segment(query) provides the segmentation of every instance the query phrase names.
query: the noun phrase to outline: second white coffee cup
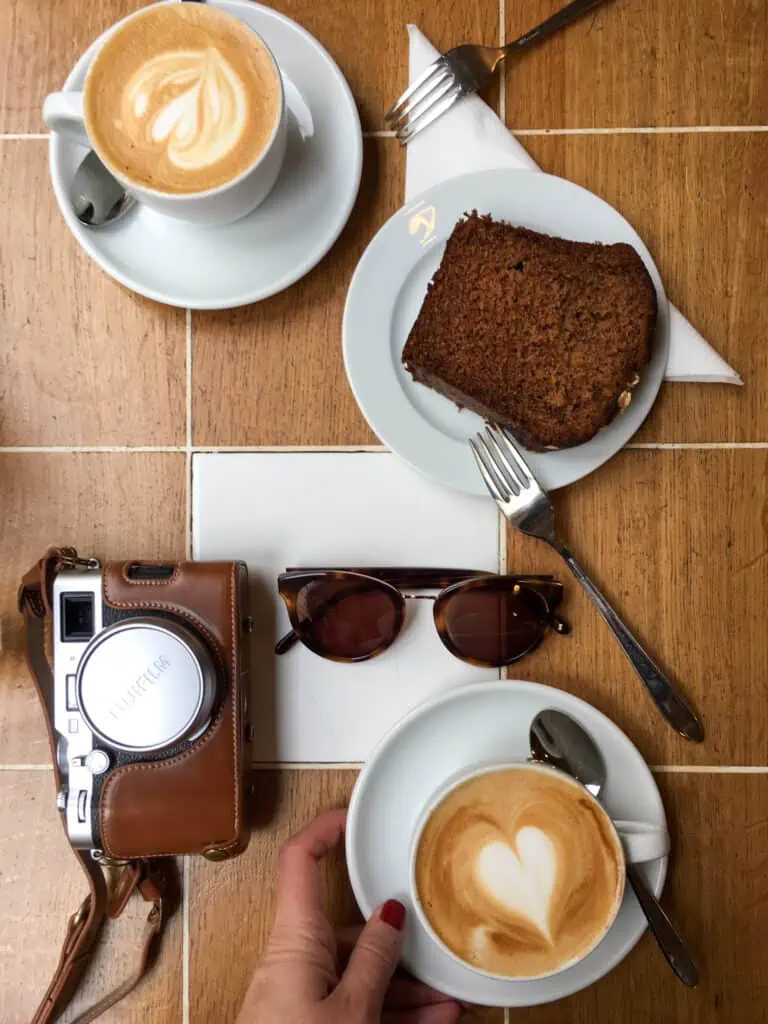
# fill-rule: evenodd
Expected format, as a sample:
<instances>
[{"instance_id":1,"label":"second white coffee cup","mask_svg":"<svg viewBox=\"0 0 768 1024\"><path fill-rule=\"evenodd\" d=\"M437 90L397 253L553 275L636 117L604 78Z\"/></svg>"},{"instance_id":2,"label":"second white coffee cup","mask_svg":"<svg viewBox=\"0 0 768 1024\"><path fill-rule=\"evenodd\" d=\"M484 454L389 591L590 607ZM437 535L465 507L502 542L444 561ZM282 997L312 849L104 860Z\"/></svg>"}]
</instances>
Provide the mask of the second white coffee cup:
<instances>
[{"instance_id":1,"label":"second white coffee cup","mask_svg":"<svg viewBox=\"0 0 768 1024\"><path fill-rule=\"evenodd\" d=\"M410 851L409 875L410 895L413 908L420 922L433 941L455 962L483 977L505 981L528 981L558 975L584 959L602 940L611 928L621 905L626 874L626 863L641 863L667 856L670 848L670 838L666 829L650 823L621 820L612 821L606 811L593 796L570 776L550 766L528 761L520 762L511 761L486 763L470 767L451 777L430 797L417 820ZM562 964L557 970L542 974L517 978L487 971L457 955L440 937L434 929L424 908L417 884L417 856L424 831L433 814L449 795L469 781L491 773L509 770L550 773L571 785L577 786L582 795L592 802L614 836L621 859L621 884L611 912L593 943L576 959Z\"/></svg>"},{"instance_id":2,"label":"second white coffee cup","mask_svg":"<svg viewBox=\"0 0 768 1024\"><path fill-rule=\"evenodd\" d=\"M287 140L287 115L281 74L273 54L263 39L248 26L242 24L253 36L272 62L278 94L278 112L271 134L257 158L239 174L217 187L193 192L164 192L136 182L116 168L94 139L84 108L84 98L88 92L91 75L104 43L135 19L143 17L155 7L178 5L178 0L163 0L130 15L115 24L100 37L81 91L67 91L50 94L44 102L43 115L46 124L52 131L67 135L83 145L93 149L115 177L144 204L174 218L203 225L216 225L230 223L245 216L261 204L274 186L283 164ZM236 17L220 8L216 9L228 17Z\"/></svg>"}]
</instances>

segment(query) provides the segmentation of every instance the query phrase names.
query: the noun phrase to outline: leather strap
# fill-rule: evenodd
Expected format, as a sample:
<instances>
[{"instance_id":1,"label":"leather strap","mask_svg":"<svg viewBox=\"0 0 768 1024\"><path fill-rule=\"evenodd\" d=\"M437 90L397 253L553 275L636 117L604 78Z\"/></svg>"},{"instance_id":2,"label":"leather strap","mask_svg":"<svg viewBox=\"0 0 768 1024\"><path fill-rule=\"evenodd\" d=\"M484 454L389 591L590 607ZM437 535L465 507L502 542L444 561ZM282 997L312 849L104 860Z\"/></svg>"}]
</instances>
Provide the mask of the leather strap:
<instances>
[{"instance_id":1,"label":"leather strap","mask_svg":"<svg viewBox=\"0 0 768 1024\"><path fill-rule=\"evenodd\" d=\"M102 869L89 852L73 848L73 852L88 881L89 893L75 914L69 919L60 957L50 984L30 1024L53 1024L62 1014L73 998L93 955L106 917L119 917L134 891L138 890L151 907L139 946L139 953L135 968L126 980L77 1018L71 1024L89 1024L134 989L148 968L154 940L160 936L172 909L173 883L175 865L173 861L139 860L129 862L122 870L112 895ZM56 739L53 725L54 683L49 646L46 641L46 623L50 624L51 601L53 581L60 568L79 564L74 548L51 549L23 578L18 597L18 604L25 620L25 655L45 717L57 791L61 789L61 779L56 756ZM66 831L63 811L59 816Z\"/></svg>"}]
</instances>

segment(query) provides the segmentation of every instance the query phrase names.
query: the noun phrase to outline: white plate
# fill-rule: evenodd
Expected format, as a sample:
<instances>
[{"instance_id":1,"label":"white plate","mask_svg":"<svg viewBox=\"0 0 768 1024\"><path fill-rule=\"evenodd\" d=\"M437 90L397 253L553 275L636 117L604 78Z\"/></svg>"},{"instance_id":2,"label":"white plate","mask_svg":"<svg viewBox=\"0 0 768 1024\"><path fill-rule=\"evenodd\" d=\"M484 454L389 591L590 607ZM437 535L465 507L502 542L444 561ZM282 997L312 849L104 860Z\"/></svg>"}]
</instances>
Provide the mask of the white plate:
<instances>
[{"instance_id":1,"label":"white plate","mask_svg":"<svg viewBox=\"0 0 768 1024\"><path fill-rule=\"evenodd\" d=\"M345 848L352 886L361 910L367 919L378 904L393 897L409 905L409 852L414 828L427 799L448 777L469 766L489 760L524 760L528 755L528 728L535 715L545 707L560 709L578 720L594 738L606 761L609 776L600 798L612 818L638 820L667 827L663 804L651 772L633 744L615 724L590 705L562 691L530 682L496 681L462 686L426 703L402 720L379 745L357 780L350 805ZM571 995L603 977L633 949L647 925L633 893L627 891L615 923L601 943L580 963L552 978L524 982L486 979L457 964L428 935L412 912L407 917L404 963L416 977L455 998L480 1005L519 1007L538 1005ZM640 867L659 896L666 876L667 857ZM659 971L666 970L660 957Z\"/></svg>"},{"instance_id":2,"label":"white plate","mask_svg":"<svg viewBox=\"0 0 768 1024\"><path fill-rule=\"evenodd\" d=\"M653 354L628 409L588 443L561 451L530 454L532 468L545 488L552 489L569 484L596 469L626 444L642 423L653 404L664 375L669 348L668 307L660 275L647 249L630 224L606 202L572 182L535 171L499 169L463 175L433 187L403 208L382 227L363 254L350 285L343 322L344 359L350 384L363 414L382 441L416 469L446 485L474 494L487 494L466 442L482 425L481 419L413 380L401 365L401 352L456 221L471 210L535 230L579 241L628 242L638 251L650 273L657 291L659 311Z\"/></svg>"},{"instance_id":3,"label":"white plate","mask_svg":"<svg viewBox=\"0 0 768 1024\"><path fill-rule=\"evenodd\" d=\"M74 172L87 151L66 137L52 134L50 148L51 173L57 201L67 224L82 247L110 275L130 289L165 304L198 309L228 308L251 303L284 290L312 269L331 248L348 219L358 192L362 163L362 135L356 105L345 79L328 53L309 33L285 16L249 0L218 0L213 4L241 18L263 37L276 57L283 76L289 114L287 155L277 183L265 202L247 217L231 225L205 228L177 221L141 206L112 226L92 230L79 223L70 206L69 188ZM65 89L80 89L98 44L98 39L83 55L66 81Z\"/></svg>"}]
</instances>

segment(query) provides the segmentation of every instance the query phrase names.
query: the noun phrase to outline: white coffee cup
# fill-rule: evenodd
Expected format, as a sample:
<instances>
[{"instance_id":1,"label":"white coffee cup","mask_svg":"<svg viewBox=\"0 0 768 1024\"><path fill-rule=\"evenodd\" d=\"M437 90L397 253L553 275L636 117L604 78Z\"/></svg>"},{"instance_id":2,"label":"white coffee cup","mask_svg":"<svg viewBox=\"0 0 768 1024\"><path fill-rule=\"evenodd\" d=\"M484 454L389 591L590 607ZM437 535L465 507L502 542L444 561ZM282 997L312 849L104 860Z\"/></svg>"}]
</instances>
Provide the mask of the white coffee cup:
<instances>
[{"instance_id":1,"label":"white coffee cup","mask_svg":"<svg viewBox=\"0 0 768 1024\"><path fill-rule=\"evenodd\" d=\"M670 839L666 828L650 823L611 819L600 803L585 789L570 776L551 766L532 761L491 762L473 766L452 776L432 794L418 817L412 840L409 859L409 888L412 907L423 928L435 943L456 963L482 977L504 981L531 981L558 975L579 963L597 947L611 929L622 903L626 877L626 863L641 863L658 859L669 854ZM621 876L619 890L610 914L606 919L605 925L589 947L577 958L561 965L553 972L517 978L484 970L457 955L440 937L432 926L423 906L416 880L418 850L426 826L434 811L458 787L477 777L504 770L547 772L579 788L581 794L593 803L613 835L621 858L619 864Z\"/></svg>"},{"instance_id":2,"label":"white coffee cup","mask_svg":"<svg viewBox=\"0 0 768 1024\"><path fill-rule=\"evenodd\" d=\"M156 190L134 182L115 167L91 138L84 113L83 98L88 88L89 74L85 78L82 91L68 91L53 93L45 98L42 117L52 131L69 136L82 145L94 150L116 179L140 201L164 214L181 220L204 225L217 225L231 223L244 217L264 201L278 178L285 154L287 139L287 115L282 78L274 55L260 35L245 25L270 58L274 68L279 97L278 113L272 133L255 161L239 175L217 187L197 192L173 193ZM106 40L128 22L145 14L149 8L177 4L180 0L162 0L157 4L142 8L113 25L96 42L90 66ZM231 13L221 8L222 13Z\"/></svg>"}]
</instances>

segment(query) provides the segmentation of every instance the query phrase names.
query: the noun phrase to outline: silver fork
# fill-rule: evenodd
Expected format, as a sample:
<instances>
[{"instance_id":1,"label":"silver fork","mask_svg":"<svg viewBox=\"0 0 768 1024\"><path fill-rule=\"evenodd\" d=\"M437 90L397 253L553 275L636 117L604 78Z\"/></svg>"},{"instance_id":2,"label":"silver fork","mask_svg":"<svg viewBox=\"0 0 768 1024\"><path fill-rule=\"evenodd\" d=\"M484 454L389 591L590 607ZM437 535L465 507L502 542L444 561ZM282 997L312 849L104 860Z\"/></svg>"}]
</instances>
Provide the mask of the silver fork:
<instances>
[{"instance_id":1,"label":"silver fork","mask_svg":"<svg viewBox=\"0 0 768 1024\"><path fill-rule=\"evenodd\" d=\"M404 146L411 141L417 134L451 108L459 99L482 89L503 60L550 36L606 0L575 0L538 26L504 47L496 48L470 44L461 45L452 49L432 63L401 96L384 116Z\"/></svg>"},{"instance_id":2,"label":"silver fork","mask_svg":"<svg viewBox=\"0 0 768 1024\"><path fill-rule=\"evenodd\" d=\"M469 441L476 462L490 493L507 519L521 532L545 541L559 553L593 602L621 645L623 650L663 716L674 729L689 741L701 742L704 737L703 727L693 710L630 631L604 596L557 535L554 510L546 493L540 485L507 430L497 425L489 425L485 431Z\"/></svg>"}]
</instances>

